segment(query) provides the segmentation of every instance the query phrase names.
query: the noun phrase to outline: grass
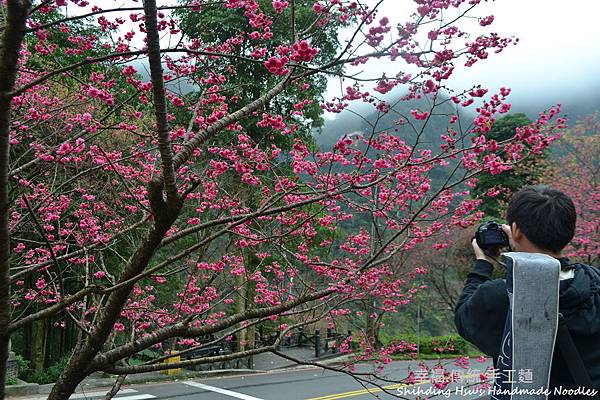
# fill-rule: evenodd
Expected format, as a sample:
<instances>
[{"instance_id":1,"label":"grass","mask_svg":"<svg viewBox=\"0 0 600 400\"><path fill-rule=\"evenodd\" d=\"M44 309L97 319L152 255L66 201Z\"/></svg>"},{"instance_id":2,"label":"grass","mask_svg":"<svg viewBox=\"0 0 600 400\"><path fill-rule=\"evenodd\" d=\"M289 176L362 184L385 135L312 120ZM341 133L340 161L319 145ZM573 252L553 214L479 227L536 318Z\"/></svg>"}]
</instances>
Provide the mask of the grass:
<instances>
[{"instance_id":1,"label":"grass","mask_svg":"<svg viewBox=\"0 0 600 400\"><path fill-rule=\"evenodd\" d=\"M17 385L18 383L17 379L15 378L7 377L5 381L5 385L9 386L10 385Z\"/></svg>"},{"instance_id":2,"label":"grass","mask_svg":"<svg viewBox=\"0 0 600 400\"><path fill-rule=\"evenodd\" d=\"M478 351L471 351L464 354L421 354L417 357L413 357L408 354L398 354L392 355L392 359L397 360L430 360L447 359L467 356L471 358L476 358L481 356L488 357L482 353Z\"/></svg>"}]
</instances>

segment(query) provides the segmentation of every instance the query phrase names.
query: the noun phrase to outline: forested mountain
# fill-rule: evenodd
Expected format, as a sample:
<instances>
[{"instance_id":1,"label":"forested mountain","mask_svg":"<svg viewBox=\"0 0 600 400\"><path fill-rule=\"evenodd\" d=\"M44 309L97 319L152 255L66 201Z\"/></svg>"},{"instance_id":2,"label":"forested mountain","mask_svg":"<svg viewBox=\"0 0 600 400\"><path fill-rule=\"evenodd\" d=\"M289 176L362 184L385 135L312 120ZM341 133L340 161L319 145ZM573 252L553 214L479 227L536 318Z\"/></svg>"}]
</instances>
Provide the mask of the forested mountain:
<instances>
[{"instance_id":1,"label":"forested mountain","mask_svg":"<svg viewBox=\"0 0 600 400\"><path fill-rule=\"evenodd\" d=\"M450 116L458 114L455 105L447 95L439 94L435 100L426 98L406 100L402 100L403 94L395 93L387 99L390 109L389 113L381 113L373 104L355 105L350 109L345 110L333 119L326 119L323 128L313 131L313 135L316 145L322 150L330 150L336 142L345 135L361 135L366 138L385 132L391 133L398 136L408 144L414 146L417 142L417 149L430 149L434 154L442 152L440 146L443 142L441 136L447 133L448 129L454 129L457 133L457 138L471 129L470 124L474 117L474 109L462 109L458 112L459 120L450 125ZM436 188L443 184L453 169L437 167L432 170L430 175L432 187ZM412 110L422 111L433 109L431 115L424 120L417 120L411 114ZM375 150L370 150L367 154L371 157L376 155ZM450 164L454 166L458 159L450 160Z\"/></svg>"},{"instance_id":2,"label":"forested mountain","mask_svg":"<svg viewBox=\"0 0 600 400\"><path fill-rule=\"evenodd\" d=\"M314 131L314 137L317 144L321 149L330 148L340 138L344 135L351 135L359 133L365 136L383 131L395 132L399 135L409 144L413 145L419 133L425 124L427 125L418 140L422 147L439 148L441 142L440 135L446 132L449 121L449 116L456 113L456 109L450 98L440 94L435 102L436 106L434 113L425 121L417 121L410 115L410 110L428 110L434 102L424 98L405 101L401 100L403 95L398 93L386 101L391 105L390 113L384 114L379 111L371 104L365 104L361 106L353 106L339 114L333 119L326 119L323 128ZM461 121L462 129L466 130L465 123L468 123L471 114L465 115L463 109ZM460 130L459 123L455 123L454 129ZM401 119L411 123L398 124Z\"/></svg>"},{"instance_id":3,"label":"forested mountain","mask_svg":"<svg viewBox=\"0 0 600 400\"><path fill-rule=\"evenodd\" d=\"M566 93L549 97L542 94L533 94L527 97L518 97L518 93L512 100L512 108L510 113L523 113L533 120L538 117L540 111L544 110L558 103L562 105L562 115L568 118L568 126L574 126L577 121L600 110L600 97L597 88L593 87L584 93ZM317 144L322 148L328 148L343 135L360 132L364 134L371 132L372 128L369 124L376 121L379 113L372 104L365 104L361 106L354 104L350 109L346 110L332 118L326 118L324 126L319 130L314 130L314 136ZM410 110L417 109L427 109L429 104L424 100L398 101L403 95L396 93L387 101L393 105L393 112L386 115L379 121L377 129L381 130L393 127L400 115L410 116ZM424 135L430 142L439 143L439 133L445 131L448 120L447 116L432 116ZM439 107L438 113L448 114L454 112L454 106L450 101ZM462 121L468 123L475 113L473 105L469 110L462 109L463 116ZM400 127L399 134L406 135L407 141L415 137L408 126Z\"/></svg>"}]
</instances>

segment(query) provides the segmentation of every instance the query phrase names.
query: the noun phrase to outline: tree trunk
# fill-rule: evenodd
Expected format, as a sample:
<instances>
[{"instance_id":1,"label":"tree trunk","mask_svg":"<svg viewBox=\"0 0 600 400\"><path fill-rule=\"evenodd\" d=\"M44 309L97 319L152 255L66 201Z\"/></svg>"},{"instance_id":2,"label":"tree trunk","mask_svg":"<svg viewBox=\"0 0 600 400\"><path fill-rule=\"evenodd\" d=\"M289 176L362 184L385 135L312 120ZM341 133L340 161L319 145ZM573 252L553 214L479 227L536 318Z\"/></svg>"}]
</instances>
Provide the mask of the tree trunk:
<instances>
[{"instance_id":1,"label":"tree trunk","mask_svg":"<svg viewBox=\"0 0 600 400\"><path fill-rule=\"evenodd\" d=\"M111 293L93 330L86 338L78 352L73 356L49 395L48 400L67 400L85 377L95 370L92 362L95 356L101 351L110 335L113 331L113 327L119 316L135 284L129 283ZM144 271L164 236L173 223L180 211L179 207L175 209L165 206L161 213L155 213L156 222L155 226L130 258L118 283L127 282Z\"/></svg>"},{"instance_id":2,"label":"tree trunk","mask_svg":"<svg viewBox=\"0 0 600 400\"><path fill-rule=\"evenodd\" d=\"M32 350L31 355L31 370L35 373L39 373L43 371L45 367L47 334L47 321L44 319L34 321L32 328L32 335L31 346Z\"/></svg>"},{"instance_id":3,"label":"tree trunk","mask_svg":"<svg viewBox=\"0 0 600 400\"><path fill-rule=\"evenodd\" d=\"M4 30L0 42L0 400L4 399L4 385L6 377L10 335L7 330L11 319L11 308L10 297L11 293L10 272L10 262L9 205L9 166L10 148L9 139L11 120L11 107L12 99L9 94L14 90L16 79L20 48L25 34L25 23L30 5L28 0L12 0L7 2L6 7L7 11Z\"/></svg>"},{"instance_id":4,"label":"tree trunk","mask_svg":"<svg viewBox=\"0 0 600 400\"><path fill-rule=\"evenodd\" d=\"M247 342L246 349L254 349L256 345L256 326L251 324L246 330L246 338ZM253 301L255 293L256 283L252 281L248 283L248 287L246 293L246 310L253 307ZM248 356L247 361L247 366L249 369L253 369L253 356Z\"/></svg>"},{"instance_id":5,"label":"tree trunk","mask_svg":"<svg viewBox=\"0 0 600 400\"><path fill-rule=\"evenodd\" d=\"M242 313L246 310L246 300L245 302L246 287L244 284L244 277L238 274L235 278L236 293L235 302L235 311L237 314ZM242 351L246 350L246 328L239 331L237 336L238 340L237 347L238 351ZM240 323L240 327L241 327L243 323Z\"/></svg>"}]
</instances>

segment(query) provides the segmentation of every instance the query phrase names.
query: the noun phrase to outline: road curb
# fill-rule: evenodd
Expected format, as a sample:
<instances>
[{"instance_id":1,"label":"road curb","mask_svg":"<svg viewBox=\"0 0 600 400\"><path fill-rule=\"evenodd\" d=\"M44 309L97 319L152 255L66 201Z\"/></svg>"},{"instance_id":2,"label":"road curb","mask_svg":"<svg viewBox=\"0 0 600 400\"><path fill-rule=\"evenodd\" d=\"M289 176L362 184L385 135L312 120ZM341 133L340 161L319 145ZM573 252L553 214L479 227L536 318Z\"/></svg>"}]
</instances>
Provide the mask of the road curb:
<instances>
[{"instance_id":1,"label":"road curb","mask_svg":"<svg viewBox=\"0 0 600 400\"><path fill-rule=\"evenodd\" d=\"M248 375L263 374L271 372L282 372L314 368L319 367L311 364L298 364L271 370L241 369L215 370L209 371L185 371L176 375L164 375L156 373L149 374L130 375L126 378L124 384L131 385L151 384L163 382L178 381L182 381L192 379L207 379L241 375ZM6 397L22 400L31 400L32 396L37 400L42 400L42 396L47 395L51 391L53 384L40 385L33 383L27 383L23 382L22 384L6 386ZM76 393L83 393L88 392L92 389L105 388L108 390L114 383L117 377L116 375L101 374L97 374L91 378L86 379L77 389ZM353 355L349 354L341 355L330 355L316 359L306 360L310 363L317 363L326 366L349 361ZM426 360L451 362L456 359ZM395 360L398 361L411 361L415 362L420 360Z\"/></svg>"},{"instance_id":2,"label":"road curb","mask_svg":"<svg viewBox=\"0 0 600 400\"><path fill-rule=\"evenodd\" d=\"M151 376L137 375L131 375L126 378L124 382L125 385L146 384L202 378L214 378L228 376L257 374L268 372L264 370L238 369L229 369L225 370L201 371L186 371L180 374L174 375L155 375ZM6 386L6 397L15 398L20 398L20 400L25 400L26 396L46 395L50 393L54 384L48 384L40 385L33 383L26 383L22 384ZM105 377L101 377L89 379L80 384L75 393L84 393L96 388L111 388L118 376L108 375Z\"/></svg>"},{"instance_id":3,"label":"road curb","mask_svg":"<svg viewBox=\"0 0 600 400\"><path fill-rule=\"evenodd\" d=\"M30 383L25 382L15 385L9 385L5 386L5 393L6 397L16 397L29 396L37 394L39 389L39 385L35 383Z\"/></svg>"}]
</instances>

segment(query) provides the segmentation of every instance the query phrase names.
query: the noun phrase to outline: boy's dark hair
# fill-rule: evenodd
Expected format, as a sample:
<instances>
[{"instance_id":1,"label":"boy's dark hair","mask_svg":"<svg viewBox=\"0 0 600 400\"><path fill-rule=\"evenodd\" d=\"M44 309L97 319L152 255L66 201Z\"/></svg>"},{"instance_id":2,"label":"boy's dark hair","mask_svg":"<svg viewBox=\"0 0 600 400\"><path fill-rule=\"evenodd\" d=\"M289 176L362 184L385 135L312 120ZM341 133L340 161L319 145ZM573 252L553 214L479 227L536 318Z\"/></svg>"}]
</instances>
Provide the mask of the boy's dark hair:
<instances>
[{"instance_id":1,"label":"boy's dark hair","mask_svg":"<svg viewBox=\"0 0 600 400\"><path fill-rule=\"evenodd\" d=\"M507 209L506 218L509 225L515 222L520 230L533 244L542 249L558 253L570 242L574 235L576 223L576 211L573 202L566 194L546 186L527 186L512 196Z\"/></svg>"}]
</instances>

